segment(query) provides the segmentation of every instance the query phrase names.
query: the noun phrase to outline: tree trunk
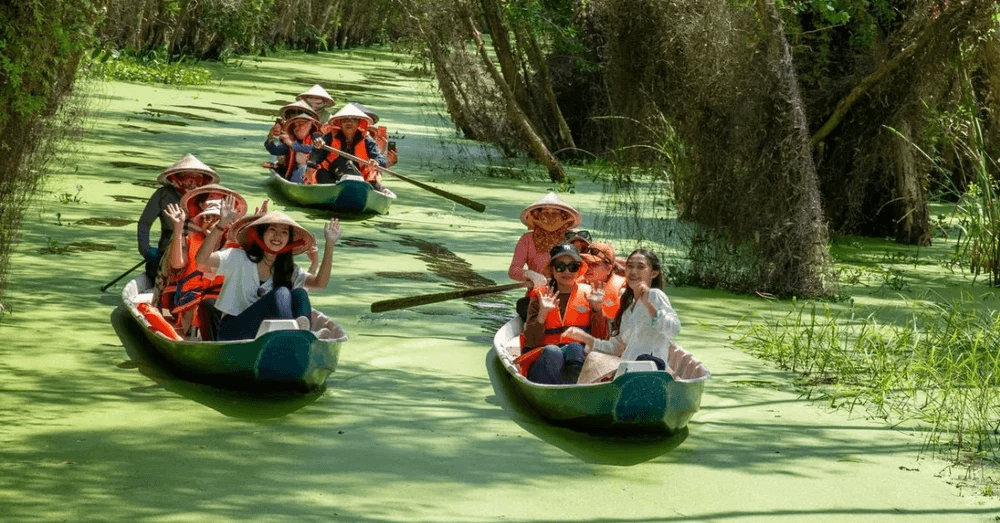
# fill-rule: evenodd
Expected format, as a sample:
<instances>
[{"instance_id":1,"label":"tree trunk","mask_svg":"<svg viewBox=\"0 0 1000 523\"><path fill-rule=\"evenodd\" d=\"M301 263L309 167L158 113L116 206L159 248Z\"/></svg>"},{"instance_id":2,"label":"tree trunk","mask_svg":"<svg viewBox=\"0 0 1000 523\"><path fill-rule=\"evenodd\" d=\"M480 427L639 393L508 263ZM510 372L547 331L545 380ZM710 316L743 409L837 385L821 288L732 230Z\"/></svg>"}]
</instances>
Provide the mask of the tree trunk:
<instances>
[{"instance_id":1,"label":"tree trunk","mask_svg":"<svg viewBox=\"0 0 1000 523\"><path fill-rule=\"evenodd\" d=\"M555 122L557 127L554 138L550 141L555 148L562 149L575 150L576 148L570 129L559 107L552 83L548 65L534 35L529 28L523 28L515 33L525 49L530 63L535 70L542 90L543 102L547 107L551 119Z\"/></svg>"},{"instance_id":2,"label":"tree trunk","mask_svg":"<svg viewBox=\"0 0 1000 523\"><path fill-rule=\"evenodd\" d=\"M565 174L559 161L553 156L537 133L517 102L513 92L487 54L482 38L471 17L468 17L467 23L475 39L480 56L487 69L503 93L509 115L521 129L529 143L536 159L545 166L548 171L551 181L560 182L565 179Z\"/></svg>"}]
</instances>

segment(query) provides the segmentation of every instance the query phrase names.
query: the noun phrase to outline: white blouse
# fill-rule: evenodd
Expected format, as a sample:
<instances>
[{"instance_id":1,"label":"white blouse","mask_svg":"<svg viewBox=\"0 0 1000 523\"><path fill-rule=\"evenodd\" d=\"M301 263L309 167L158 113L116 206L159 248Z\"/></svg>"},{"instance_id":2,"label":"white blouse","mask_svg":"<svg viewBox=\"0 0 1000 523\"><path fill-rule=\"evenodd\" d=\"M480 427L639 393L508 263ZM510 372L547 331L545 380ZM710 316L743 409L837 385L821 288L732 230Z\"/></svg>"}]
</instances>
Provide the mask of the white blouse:
<instances>
[{"instance_id":1,"label":"white blouse","mask_svg":"<svg viewBox=\"0 0 1000 523\"><path fill-rule=\"evenodd\" d=\"M651 354L667 362L671 340L679 333L680 323L677 314L672 308L666 294L660 289L652 288L649 292L649 300L656 312L655 316L650 316L648 307L634 300L622 315L621 324L618 335L610 340L595 340L593 350L610 354L616 354L616 337L626 346L621 356L622 361L632 361L642 354Z\"/></svg>"},{"instance_id":2,"label":"white blouse","mask_svg":"<svg viewBox=\"0 0 1000 523\"><path fill-rule=\"evenodd\" d=\"M216 309L230 315L237 315L244 311L260 297L273 289L273 275L264 282L260 282L256 264L248 258L244 250L236 248L228 248L217 251L220 261L216 274L226 276L215 305ZM293 287L297 288L303 286L308 276L308 271L296 265L293 277Z\"/></svg>"}]
</instances>

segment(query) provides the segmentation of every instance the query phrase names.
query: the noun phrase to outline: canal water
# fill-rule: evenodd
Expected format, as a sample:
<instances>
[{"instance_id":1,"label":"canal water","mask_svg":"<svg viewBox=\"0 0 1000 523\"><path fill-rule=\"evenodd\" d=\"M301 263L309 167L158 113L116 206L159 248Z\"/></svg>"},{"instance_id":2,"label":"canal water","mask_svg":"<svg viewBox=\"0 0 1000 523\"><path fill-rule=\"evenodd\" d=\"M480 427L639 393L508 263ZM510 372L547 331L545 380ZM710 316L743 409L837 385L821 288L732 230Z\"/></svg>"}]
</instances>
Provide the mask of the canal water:
<instances>
[{"instance_id":1,"label":"canal water","mask_svg":"<svg viewBox=\"0 0 1000 523\"><path fill-rule=\"evenodd\" d=\"M700 411L681 436L626 438L584 434L545 423L515 394L491 350L492 335L511 315L517 291L380 313L368 311L375 301L506 282L511 252L524 227L518 219L520 210L555 188L536 167L528 179L509 180L487 176L492 150L458 138L428 77L417 72L406 57L379 48L308 55L293 53L214 66L215 80L207 86L185 88L112 82L84 84L88 114L72 154L30 206L14 257L0 337L0 521L267 522L616 521L878 521L983 521L997 503L958 495L954 488L915 461L922 439L854 415L826 411L800 398L785 375L729 347L732 328L762 300L688 288L667 289L684 326L678 341L713 370ZM360 101L379 114L401 152L398 172L486 205L480 213L388 176L384 182L400 196L387 215L343 222L329 288L312 294L312 304L343 326L350 336L325 390L309 395L250 395L189 383L157 364L120 302L124 279L103 292L99 289L138 261L134 227L159 172L189 152L210 165L255 208L265 199L320 236L329 213L283 205L266 183L264 137L277 109L317 82L339 101ZM575 191L560 195L584 213L584 227L592 227L600 209L601 185L577 171Z\"/></svg>"}]
</instances>

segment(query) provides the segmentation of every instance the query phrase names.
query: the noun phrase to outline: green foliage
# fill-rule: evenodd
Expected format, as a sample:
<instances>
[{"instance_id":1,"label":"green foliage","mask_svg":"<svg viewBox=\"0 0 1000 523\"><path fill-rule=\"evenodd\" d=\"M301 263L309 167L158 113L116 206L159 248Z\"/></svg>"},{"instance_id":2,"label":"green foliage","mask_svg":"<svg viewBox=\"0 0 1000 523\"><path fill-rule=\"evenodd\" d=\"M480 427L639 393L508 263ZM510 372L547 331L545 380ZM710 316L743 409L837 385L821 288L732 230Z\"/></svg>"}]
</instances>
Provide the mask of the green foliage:
<instances>
[{"instance_id":1,"label":"green foliage","mask_svg":"<svg viewBox=\"0 0 1000 523\"><path fill-rule=\"evenodd\" d=\"M147 83L157 83L173 85L205 85L211 82L212 74L209 70L193 65L182 59L171 62L165 49L142 53L132 54L115 50L98 55L86 68L88 75L107 81L114 80Z\"/></svg>"},{"instance_id":2,"label":"green foliage","mask_svg":"<svg viewBox=\"0 0 1000 523\"><path fill-rule=\"evenodd\" d=\"M799 384L812 386L805 391L809 397L818 396L833 406L865 409L879 418L915 420L929 426L927 446L939 450L953 450L956 459L996 460L1000 455L1000 434L997 429L1000 400L1000 360L995 349L1000 342L1000 313L984 309L975 299L964 297L941 307L923 307L904 322L895 325L881 324L871 315L863 317L832 312L813 303L804 305L780 318L753 323L735 343L745 350L800 375Z\"/></svg>"}]
</instances>

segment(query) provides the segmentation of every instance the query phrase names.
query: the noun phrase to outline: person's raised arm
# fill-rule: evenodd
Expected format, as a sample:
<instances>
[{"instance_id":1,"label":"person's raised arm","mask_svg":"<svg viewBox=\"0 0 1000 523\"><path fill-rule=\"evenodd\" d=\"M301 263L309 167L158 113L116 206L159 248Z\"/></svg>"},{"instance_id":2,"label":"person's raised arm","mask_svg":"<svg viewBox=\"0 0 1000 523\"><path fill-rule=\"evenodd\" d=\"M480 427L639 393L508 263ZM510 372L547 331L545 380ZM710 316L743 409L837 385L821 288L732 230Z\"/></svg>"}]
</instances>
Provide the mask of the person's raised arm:
<instances>
[{"instance_id":1,"label":"person's raised arm","mask_svg":"<svg viewBox=\"0 0 1000 523\"><path fill-rule=\"evenodd\" d=\"M171 203L164 212L171 221L173 225L173 230L171 242L169 250L170 254L169 262L172 269L177 270L183 269L186 264L184 249L184 223L186 219L186 212L177 204Z\"/></svg>"},{"instance_id":2,"label":"person's raised arm","mask_svg":"<svg viewBox=\"0 0 1000 523\"><path fill-rule=\"evenodd\" d=\"M325 246L323 256L316 274L311 273L307 276L304 286L309 289L323 289L328 285L331 270L332 256L335 244L339 239L341 235L341 231L338 219L334 218L327 224L324 229Z\"/></svg>"},{"instance_id":3,"label":"person's raised arm","mask_svg":"<svg viewBox=\"0 0 1000 523\"><path fill-rule=\"evenodd\" d=\"M206 236L196 255L196 262L200 269L207 273L216 273L220 263L220 258L216 250L216 246L219 245L221 238L225 230L229 228L237 219L237 213L235 207L235 199L232 195L228 195L223 200L219 222L206 233Z\"/></svg>"}]
</instances>

